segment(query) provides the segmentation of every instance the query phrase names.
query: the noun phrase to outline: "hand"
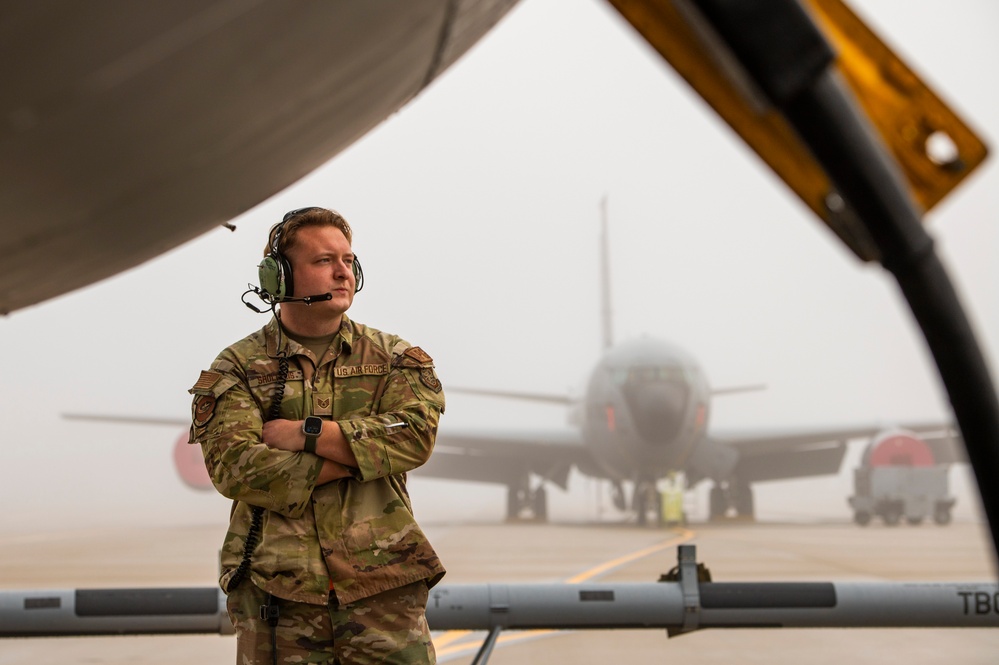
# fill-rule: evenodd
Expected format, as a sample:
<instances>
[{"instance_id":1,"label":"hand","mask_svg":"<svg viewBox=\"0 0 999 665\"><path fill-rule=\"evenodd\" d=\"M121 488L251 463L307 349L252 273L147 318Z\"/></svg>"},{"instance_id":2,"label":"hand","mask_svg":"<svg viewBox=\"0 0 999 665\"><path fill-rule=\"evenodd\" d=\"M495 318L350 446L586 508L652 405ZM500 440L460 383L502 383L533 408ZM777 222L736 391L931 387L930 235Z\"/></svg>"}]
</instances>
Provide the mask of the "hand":
<instances>
[{"instance_id":1,"label":"hand","mask_svg":"<svg viewBox=\"0 0 999 665\"><path fill-rule=\"evenodd\" d=\"M270 447L291 452L298 452L304 450L305 435L302 430L303 420L296 421L284 419L278 419L265 422L262 429L262 442Z\"/></svg>"}]
</instances>

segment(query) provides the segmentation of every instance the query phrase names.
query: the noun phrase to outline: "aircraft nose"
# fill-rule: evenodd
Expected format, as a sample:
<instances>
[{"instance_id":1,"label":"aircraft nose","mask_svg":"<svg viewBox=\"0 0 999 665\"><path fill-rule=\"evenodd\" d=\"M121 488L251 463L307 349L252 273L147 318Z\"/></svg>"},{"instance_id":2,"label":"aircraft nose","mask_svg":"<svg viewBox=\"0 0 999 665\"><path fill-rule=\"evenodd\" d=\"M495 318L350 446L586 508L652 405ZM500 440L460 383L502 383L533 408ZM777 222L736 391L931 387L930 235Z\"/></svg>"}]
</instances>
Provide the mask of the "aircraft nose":
<instances>
[{"instance_id":1,"label":"aircraft nose","mask_svg":"<svg viewBox=\"0 0 999 665\"><path fill-rule=\"evenodd\" d=\"M626 396L631 414L637 430L646 442L653 445L667 445L677 437L681 430L689 399L689 390L686 385L672 382L656 382L633 387Z\"/></svg>"}]
</instances>

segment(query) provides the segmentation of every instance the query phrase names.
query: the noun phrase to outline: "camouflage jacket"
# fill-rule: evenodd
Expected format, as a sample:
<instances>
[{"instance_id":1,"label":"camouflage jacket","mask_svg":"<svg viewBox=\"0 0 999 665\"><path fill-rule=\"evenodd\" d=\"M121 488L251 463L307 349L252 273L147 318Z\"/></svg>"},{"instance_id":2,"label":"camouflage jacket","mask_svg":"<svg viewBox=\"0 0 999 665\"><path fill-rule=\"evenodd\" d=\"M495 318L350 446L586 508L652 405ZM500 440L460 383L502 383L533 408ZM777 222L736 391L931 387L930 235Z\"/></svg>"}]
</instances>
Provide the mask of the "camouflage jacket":
<instances>
[{"instance_id":1,"label":"camouflage jacket","mask_svg":"<svg viewBox=\"0 0 999 665\"><path fill-rule=\"evenodd\" d=\"M211 481L222 495L235 500L221 554L223 589L241 561L253 506L264 507L261 537L254 550L248 578L259 587L283 599L326 605L331 587L342 604L422 579L436 584L445 570L414 518L406 484L406 472L424 464L431 454L440 417L445 404L441 385L434 372L432 358L398 337L349 321L345 315L341 329L318 363L311 352L281 333L275 318L262 329L224 350L193 387L191 443L201 443ZM313 454L272 449L261 442L262 423L267 418L280 383L279 353L284 350L289 360L279 417L298 421L310 414L337 421L359 463L353 477L315 486L323 460Z\"/></svg>"}]
</instances>

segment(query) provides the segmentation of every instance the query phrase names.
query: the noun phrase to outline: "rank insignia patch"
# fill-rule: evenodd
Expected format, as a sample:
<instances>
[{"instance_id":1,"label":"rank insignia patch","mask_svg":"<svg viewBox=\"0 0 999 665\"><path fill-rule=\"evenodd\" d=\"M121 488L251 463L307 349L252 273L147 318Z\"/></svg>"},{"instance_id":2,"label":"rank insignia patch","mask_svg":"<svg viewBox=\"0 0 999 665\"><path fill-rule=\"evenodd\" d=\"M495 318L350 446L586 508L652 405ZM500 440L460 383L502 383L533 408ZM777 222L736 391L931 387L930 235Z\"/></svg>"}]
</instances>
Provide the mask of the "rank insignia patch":
<instances>
[{"instance_id":1,"label":"rank insignia patch","mask_svg":"<svg viewBox=\"0 0 999 665\"><path fill-rule=\"evenodd\" d=\"M442 389L441 383L432 368L425 368L420 371L421 382L436 393L440 393Z\"/></svg>"},{"instance_id":2,"label":"rank insignia patch","mask_svg":"<svg viewBox=\"0 0 999 665\"><path fill-rule=\"evenodd\" d=\"M332 416L332 395L329 393L313 393L313 406L312 415L321 416Z\"/></svg>"},{"instance_id":3,"label":"rank insignia patch","mask_svg":"<svg viewBox=\"0 0 999 665\"><path fill-rule=\"evenodd\" d=\"M211 394L206 395L200 395L195 398L192 408L192 419L195 427L204 427L213 417L216 404L216 397Z\"/></svg>"}]
</instances>

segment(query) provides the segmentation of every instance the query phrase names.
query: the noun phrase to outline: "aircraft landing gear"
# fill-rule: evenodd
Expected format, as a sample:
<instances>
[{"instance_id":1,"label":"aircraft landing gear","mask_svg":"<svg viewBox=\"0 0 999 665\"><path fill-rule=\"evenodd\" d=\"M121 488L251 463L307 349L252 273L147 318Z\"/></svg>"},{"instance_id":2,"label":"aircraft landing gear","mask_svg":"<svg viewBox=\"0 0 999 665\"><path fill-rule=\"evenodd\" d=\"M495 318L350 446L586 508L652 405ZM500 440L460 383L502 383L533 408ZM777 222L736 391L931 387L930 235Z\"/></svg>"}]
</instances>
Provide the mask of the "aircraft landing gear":
<instances>
[{"instance_id":1,"label":"aircraft landing gear","mask_svg":"<svg viewBox=\"0 0 999 665\"><path fill-rule=\"evenodd\" d=\"M709 517L711 521L735 518L751 520L755 518L755 511L754 498L751 486L747 483L733 481L725 484L717 483L711 488L709 496Z\"/></svg>"},{"instance_id":2,"label":"aircraft landing gear","mask_svg":"<svg viewBox=\"0 0 999 665\"><path fill-rule=\"evenodd\" d=\"M647 481L640 481L635 484L632 502L632 507L636 515L637 525L642 526L648 525L650 519L655 526L662 524L662 498L654 483Z\"/></svg>"},{"instance_id":3,"label":"aircraft landing gear","mask_svg":"<svg viewBox=\"0 0 999 665\"><path fill-rule=\"evenodd\" d=\"M710 490L709 497L709 519L712 521L725 518L728 510L728 502L723 488L716 483Z\"/></svg>"},{"instance_id":4,"label":"aircraft landing gear","mask_svg":"<svg viewBox=\"0 0 999 665\"><path fill-rule=\"evenodd\" d=\"M547 494L543 484L532 490L528 480L525 479L521 484L508 486L507 507L507 521L530 521L547 522Z\"/></svg>"},{"instance_id":5,"label":"aircraft landing gear","mask_svg":"<svg viewBox=\"0 0 999 665\"><path fill-rule=\"evenodd\" d=\"M616 509L620 511L625 511L627 507L624 489L620 482L614 481L611 486L612 490L612 500Z\"/></svg>"},{"instance_id":6,"label":"aircraft landing gear","mask_svg":"<svg viewBox=\"0 0 999 665\"><path fill-rule=\"evenodd\" d=\"M732 501L737 517L743 518L751 520L755 518L755 513L754 496L751 487L747 482L738 484L730 485L730 492L732 496Z\"/></svg>"}]
</instances>

